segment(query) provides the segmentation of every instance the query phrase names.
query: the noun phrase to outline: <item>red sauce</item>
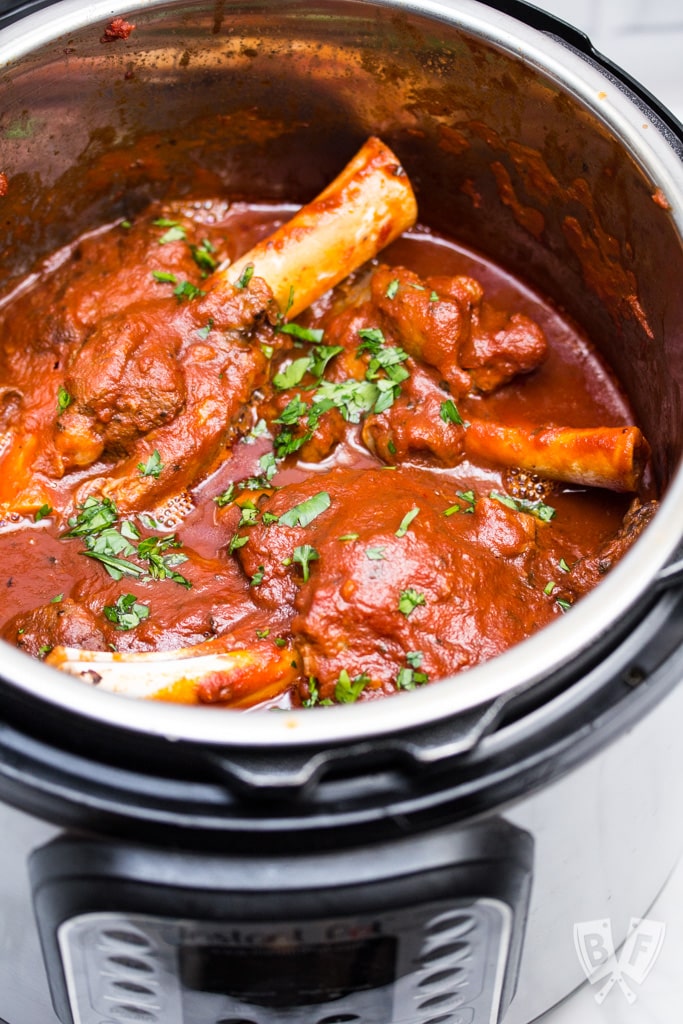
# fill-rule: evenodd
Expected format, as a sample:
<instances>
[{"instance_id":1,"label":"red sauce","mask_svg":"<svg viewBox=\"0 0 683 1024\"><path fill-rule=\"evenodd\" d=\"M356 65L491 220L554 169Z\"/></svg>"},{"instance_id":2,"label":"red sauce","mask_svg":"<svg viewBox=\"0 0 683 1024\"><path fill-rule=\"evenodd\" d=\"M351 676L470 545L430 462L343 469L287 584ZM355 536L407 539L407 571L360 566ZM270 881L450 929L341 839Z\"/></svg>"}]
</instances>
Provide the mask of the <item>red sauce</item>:
<instances>
[{"instance_id":1,"label":"red sauce","mask_svg":"<svg viewBox=\"0 0 683 1024\"><path fill-rule=\"evenodd\" d=\"M250 702L241 667L238 700L219 672L194 691L195 699L243 706L263 700L283 706L368 699L415 687L491 658L568 610L625 551L653 510L639 501L623 526L633 495L535 478L456 448L470 421L615 428L633 421L622 391L592 345L566 316L497 266L428 230L414 229L381 254L372 302L367 272L322 299L298 321L308 329L324 330L322 345L339 345L322 374L304 374L289 387L270 384L316 346L281 334L264 320L249 346L217 351L212 339L236 320L201 294L177 295L184 281L204 291L205 273L244 252L290 216L290 207L201 200L154 211L130 226L117 224L87 236L43 264L0 308L1 425L8 440L2 457L0 495L7 511L0 539L1 635L38 658L57 645L126 652L176 649L226 637L241 651L292 651L289 678L273 688L260 678ZM354 375L357 382L384 381L394 404L348 423L338 407L325 410L298 451L269 464L274 439L284 437L283 414L297 396L307 411L323 383L331 389ZM84 536L67 536L89 496L111 477L120 496L112 527L123 540L119 556L141 571L115 580L98 557L87 557ZM462 295L478 283L483 290L481 332L460 347L468 367L439 366L437 348L453 336L447 321L437 340L408 338L412 325L439 303L445 319L468 307ZM130 311L157 328L176 310L162 347L131 333L123 385L112 368L123 339L121 325ZM186 491L188 514L175 516L154 491L156 471L175 474ZM512 330L524 338L514 352L525 372L503 371L485 347ZM393 387L382 360L391 349L407 376ZM137 548L141 540L155 541L160 580ZM129 594L148 612L126 621L121 599ZM380 323L385 337L360 352L362 333ZM313 516L305 525L288 514L313 500ZM303 412L289 425L296 440L311 426ZM211 419L223 414L228 426L209 444ZM88 418L102 395L102 407L96 432ZM131 499L130 480L151 490ZM165 698L188 700L182 685ZM114 323L117 334L102 334L101 322ZM180 363L191 338L193 362ZM85 380L91 388L88 400L77 398ZM97 324L97 346L87 347Z\"/></svg>"}]
</instances>

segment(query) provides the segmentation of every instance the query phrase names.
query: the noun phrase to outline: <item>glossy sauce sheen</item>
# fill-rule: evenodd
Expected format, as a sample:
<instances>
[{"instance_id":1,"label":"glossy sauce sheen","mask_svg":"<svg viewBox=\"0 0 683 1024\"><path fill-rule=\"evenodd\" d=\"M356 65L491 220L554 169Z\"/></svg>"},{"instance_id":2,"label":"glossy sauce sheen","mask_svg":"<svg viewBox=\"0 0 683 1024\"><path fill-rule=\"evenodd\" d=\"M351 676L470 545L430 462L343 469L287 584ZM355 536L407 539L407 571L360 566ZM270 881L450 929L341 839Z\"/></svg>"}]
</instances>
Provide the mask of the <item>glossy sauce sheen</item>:
<instances>
[{"instance_id":1,"label":"glossy sauce sheen","mask_svg":"<svg viewBox=\"0 0 683 1024\"><path fill-rule=\"evenodd\" d=\"M71 600L86 609L99 634L90 646L121 651L172 650L231 633L238 649L264 642L301 640L293 685L264 698L276 706L371 698L420 685L493 656L567 610L558 599L567 567L603 549L619 531L632 496L561 484L548 488L546 500L556 511L549 525L490 501L484 518L461 511L444 516L462 492L474 491L478 497L505 491L509 476L492 464L463 461L451 469L424 458L387 468L361 442L358 426L347 425L333 451L318 463L284 460L270 483L281 490L256 495L259 513L269 509L272 518L322 490L333 500L330 512L294 535L259 523L241 532L250 540L230 553L230 540L240 534L240 507L214 501L231 484L259 474L259 458L272 447L270 435L250 431L268 409L268 393L258 384L263 402L244 412L240 434L220 465L193 490L194 509L172 529L188 560L178 568L192 587L165 580L113 580L98 562L85 557L80 539L64 537L65 522L57 517L9 516L0 535L3 637L38 657L46 652L24 641L31 633L31 611ZM456 402L460 416L515 423L617 426L634 422L622 391L592 346L564 315L498 267L446 239L417 227L381 254L378 264L409 268L421 277L469 275L482 284L487 303L533 318L546 335L550 351L541 366L486 395L466 395ZM81 241L42 268L0 308L0 328L8 343L1 363L5 389L56 388L51 373L64 346L61 323L99 315L97 290L111 253L113 276L129 243L125 228L115 225ZM289 216L291 207L202 201L177 208L198 224L199 237L208 237L221 259L237 257ZM107 310L158 297L158 285L150 281L149 252L155 253L155 266L181 268L187 255L171 246L158 247L160 229L149 224L148 248L132 248L130 259L141 264L136 293L108 294ZM128 592L149 607L149 615L134 628L119 631L102 613ZM81 499L100 464L89 470L74 469L54 486L65 502L78 486ZM326 297L299 320L307 325L331 327L331 301ZM305 570L291 561L293 545L311 544L317 554ZM56 344L37 342L46 308L51 310ZM425 600L397 614L396 590ZM363 681L355 695L338 691L339 677ZM407 511L419 507L411 529L395 535ZM525 550L532 541L541 553L532 567ZM252 583L265 559L268 571L261 584ZM281 366L300 354L296 349L282 354ZM466 621L453 615L455 605L468 610Z\"/></svg>"}]
</instances>

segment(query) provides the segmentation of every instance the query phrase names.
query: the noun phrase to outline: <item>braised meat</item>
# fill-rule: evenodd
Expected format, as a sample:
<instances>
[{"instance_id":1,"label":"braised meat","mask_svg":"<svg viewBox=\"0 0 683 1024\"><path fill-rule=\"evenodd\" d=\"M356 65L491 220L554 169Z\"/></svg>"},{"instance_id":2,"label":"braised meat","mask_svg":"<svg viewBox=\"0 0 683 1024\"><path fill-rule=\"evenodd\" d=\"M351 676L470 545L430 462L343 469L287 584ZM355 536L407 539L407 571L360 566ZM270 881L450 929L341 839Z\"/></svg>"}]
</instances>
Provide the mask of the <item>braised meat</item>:
<instances>
[{"instance_id":1,"label":"braised meat","mask_svg":"<svg viewBox=\"0 0 683 1024\"><path fill-rule=\"evenodd\" d=\"M290 219L278 204L230 204L223 196L159 205L88 235L53 257L0 306L0 551L6 576L0 635L26 652L104 689L133 696L235 707L301 707L372 700L432 683L487 661L567 613L621 559L653 517L657 504L647 469L649 448L622 394L591 344L551 306L449 239L410 229L418 215L412 190L394 154L372 138L331 185Z\"/></svg>"}]
</instances>

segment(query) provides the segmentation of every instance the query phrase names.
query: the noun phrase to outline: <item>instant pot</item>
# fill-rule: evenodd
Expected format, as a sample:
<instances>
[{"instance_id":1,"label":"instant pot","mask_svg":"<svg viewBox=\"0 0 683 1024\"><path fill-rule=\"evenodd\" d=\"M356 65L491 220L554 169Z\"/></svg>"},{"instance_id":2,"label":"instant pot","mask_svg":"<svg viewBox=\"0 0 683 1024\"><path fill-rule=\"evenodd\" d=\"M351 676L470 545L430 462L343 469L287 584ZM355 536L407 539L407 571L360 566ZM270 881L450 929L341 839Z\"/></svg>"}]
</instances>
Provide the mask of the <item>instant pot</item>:
<instances>
[{"instance_id":1,"label":"instant pot","mask_svg":"<svg viewBox=\"0 0 683 1024\"><path fill-rule=\"evenodd\" d=\"M8 289L49 253L81 232L139 209L151 198L221 189L228 195L305 201L317 193L369 134L378 134L397 152L416 188L421 220L493 259L549 298L583 326L619 377L653 450L652 473L663 496L659 512L629 553L601 584L554 624L489 664L415 692L373 703L293 711L240 712L139 702L103 693L3 645L0 659L0 1018L8 1024L272 1024L527 1024L585 980L573 933L608 920L616 945L651 905L681 853L683 834L679 780L683 775L683 562L681 558L683 325L683 131L672 115L568 26L516 0L142 0L130 3L0 3L1 283Z\"/></svg>"}]
</instances>

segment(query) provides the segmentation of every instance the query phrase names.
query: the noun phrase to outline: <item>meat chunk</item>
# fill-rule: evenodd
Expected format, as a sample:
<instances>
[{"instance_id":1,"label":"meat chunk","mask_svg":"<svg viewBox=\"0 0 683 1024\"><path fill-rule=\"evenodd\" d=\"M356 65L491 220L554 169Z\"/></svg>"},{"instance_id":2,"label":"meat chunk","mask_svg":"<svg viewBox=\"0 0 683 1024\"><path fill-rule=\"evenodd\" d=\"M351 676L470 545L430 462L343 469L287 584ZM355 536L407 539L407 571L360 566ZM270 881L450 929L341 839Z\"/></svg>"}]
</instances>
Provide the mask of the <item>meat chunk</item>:
<instances>
[{"instance_id":1,"label":"meat chunk","mask_svg":"<svg viewBox=\"0 0 683 1024\"><path fill-rule=\"evenodd\" d=\"M77 647L89 650L106 650L106 639L98 624L96 617L88 608L71 599L67 598L60 601L46 604L27 613L17 615L6 624L2 632L2 637L34 657L42 657L54 647L60 645Z\"/></svg>"},{"instance_id":2,"label":"meat chunk","mask_svg":"<svg viewBox=\"0 0 683 1024\"><path fill-rule=\"evenodd\" d=\"M362 438L367 447L385 463L393 465L408 461L426 460L434 464L450 467L457 466L465 454L465 428L456 406L428 371L416 364L410 366L410 375L402 385L401 394L391 406L382 413L369 416L363 425Z\"/></svg>"},{"instance_id":3,"label":"meat chunk","mask_svg":"<svg viewBox=\"0 0 683 1024\"><path fill-rule=\"evenodd\" d=\"M119 457L126 454L135 440L174 418L185 404L185 382L178 356L183 342L182 334L168 316L168 302L162 300L153 308L132 306L123 320L118 316L111 317L94 330L70 361L64 383L69 406L55 422L55 444L63 459L65 469L90 465L105 451Z\"/></svg>"},{"instance_id":4,"label":"meat chunk","mask_svg":"<svg viewBox=\"0 0 683 1024\"><path fill-rule=\"evenodd\" d=\"M631 547L654 517L659 504L655 499L644 503L636 498L631 505L617 534L603 545L598 551L581 557L571 568L557 596L571 603L594 588Z\"/></svg>"},{"instance_id":5,"label":"meat chunk","mask_svg":"<svg viewBox=\"0 0 683 1024\"><path fill-rule=\"evenodd\" d=\"M303 660L305 676L315 679L317 697L334 700L340 681L363 679L363 699L405 687L419 661L419 679L436 679L484 661L528 636L558 612L542 585L553 571L536 536L548 526L489 497L462 503L462 511L452 512L455 495L447 493L438 477L428 474L418 477L400 469L359 471L338 468L300 484L287 486L261 501L250 525L238 532L247 539L235 551L252 583L253 600L267 607L293 606L292 634Z\"/></svg>"},{"instance_id":6,"label":"meat chunk","mask_svg":"<svg viewBox=\"0 0 683 1024\"><path fill-rule=\"evenodd\" d=\"M474 389L485 392L493 391L520 373L527 373L540 366L547 353L547 343L541 328L527 316L516 312L500 311L485 301L482 286L470 277L429 277L423 280L416 274L401 268L381 267L372 278L372 299L392 329L396 331L400 342L411 355L438 369L456 397Z\"/></svg>"}]
</instances>

